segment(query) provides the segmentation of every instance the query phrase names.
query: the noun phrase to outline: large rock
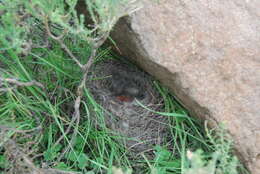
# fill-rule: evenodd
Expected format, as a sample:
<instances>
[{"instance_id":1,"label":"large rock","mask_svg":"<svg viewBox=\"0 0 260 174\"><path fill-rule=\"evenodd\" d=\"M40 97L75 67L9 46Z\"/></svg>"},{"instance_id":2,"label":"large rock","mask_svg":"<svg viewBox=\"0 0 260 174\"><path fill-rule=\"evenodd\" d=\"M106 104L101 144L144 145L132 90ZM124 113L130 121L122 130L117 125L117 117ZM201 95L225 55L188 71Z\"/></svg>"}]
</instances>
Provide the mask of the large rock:
<instances>
[{"instance_id":1,"label":"large rock","mask_svg":"<svg viewBox=\"0 0 260 174\"><path fill-rule=\"evenodd\" d=\"M247 166L253 174L260 174L260 9L260 0L231 0L227 1L211 0L201 0L197 1L185 0L163 0L157 1L145 0L143 9L119 21L112 34L112 38L116 41L117 46L122 54L134 60L147 71L159 79L168 86L184 105L196 116L203 119L208 119L216 121L217 123L224 122L234 138L236 148Z\"/></svg>"}]
</instances>

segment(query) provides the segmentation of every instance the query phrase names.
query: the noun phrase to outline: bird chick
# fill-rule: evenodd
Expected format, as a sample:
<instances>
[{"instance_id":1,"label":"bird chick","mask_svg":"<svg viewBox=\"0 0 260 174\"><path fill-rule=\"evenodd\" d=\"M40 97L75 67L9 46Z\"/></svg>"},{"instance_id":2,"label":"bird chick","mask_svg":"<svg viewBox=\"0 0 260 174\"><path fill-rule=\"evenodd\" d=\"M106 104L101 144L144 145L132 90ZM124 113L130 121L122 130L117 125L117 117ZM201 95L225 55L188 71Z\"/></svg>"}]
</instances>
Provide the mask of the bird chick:
<instances>
[{"instance_id":1,"label":"bird chick","mask_svg":"<svg viewBox=\"0 0 260 174\"><path fill-rule=\"evenodd\" d=\"M145 95L144 94L143 85L141 79L140 79L136 76L137 75L132 73L122 72L112 71L112 75L111 88L110 88L113 94L118 97L118 96L122 96L120 98L125 101L131 101L135 98L142 100L143 99Z\"/></svg>"}]
</instances>

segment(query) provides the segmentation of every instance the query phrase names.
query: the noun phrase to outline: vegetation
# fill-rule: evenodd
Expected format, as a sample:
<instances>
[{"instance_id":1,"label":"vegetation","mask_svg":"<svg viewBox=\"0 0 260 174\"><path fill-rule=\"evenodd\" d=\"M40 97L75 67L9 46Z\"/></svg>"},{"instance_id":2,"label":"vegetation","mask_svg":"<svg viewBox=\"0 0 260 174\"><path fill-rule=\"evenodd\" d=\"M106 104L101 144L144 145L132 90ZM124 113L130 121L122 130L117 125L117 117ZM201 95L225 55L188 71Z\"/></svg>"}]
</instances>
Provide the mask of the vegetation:
<instances>
[{"instance_id":1,"label":"vegetation","mask_svg":"<svg viewBox=\"0 0 260 174\"><path fill-rule=\"evenodd\" d=\"M171 94L157 82L153 83L164 99L165 111L158 113L169 118L169 127L172 137L172 141L167 143L163 146L154 147L155 156L153 160L149 160L143 155L143 160L133 160L128 158L125 147L117 142L120 137L114 136L102 121L104 111L94 99L85 85L87 80L90 66L95 62L116 57L107 48L101 47L108 38L111 30L118 19L139 9L139 4L133 0L88 0L82 1L87 7L91 22L86 24L85 16L77 14L76 8L77 0L32 0L28 1L12 0L1 0L0 5L0 172L5 173L93 173L130 173L138 166L141 173L205 174L228 174L247 173L232 154L232 144L222 127L216 131L205 129L197 121L189 117L187 111L176 102ZM99 129L90 121L90 117L100 118Z\"/></svg>"}]
</instances>

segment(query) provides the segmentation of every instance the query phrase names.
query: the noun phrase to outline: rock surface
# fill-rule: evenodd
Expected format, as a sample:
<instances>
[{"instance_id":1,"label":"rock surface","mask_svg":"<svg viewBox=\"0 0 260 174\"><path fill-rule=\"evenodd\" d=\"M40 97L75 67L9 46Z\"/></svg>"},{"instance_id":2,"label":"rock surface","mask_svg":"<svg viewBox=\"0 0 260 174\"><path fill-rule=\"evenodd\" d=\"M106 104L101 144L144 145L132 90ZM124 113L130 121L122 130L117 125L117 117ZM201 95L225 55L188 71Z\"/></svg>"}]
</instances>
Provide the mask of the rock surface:
<instances>
[{"instance_id":1,"label":"rock surface","mask_svg":"<svg viewBox=\"0 0 260 174\"><path fill-rule=\"evenodd\" d=\"M227 1L211 0L212 1L204 0L195 1L187 0L163 0L157 1L143 0L144 8L128 17L123 18L117 25L111 35L121 53L137 62L142 68L159 79L168 86L184 105L190 110L192 114L202 119L213 120L218 123L223 122L225 123L235 142L236 149L250 171L254 174L260 174L260 9L260 0L231 0Z\"/></svg>"}]
</instances>

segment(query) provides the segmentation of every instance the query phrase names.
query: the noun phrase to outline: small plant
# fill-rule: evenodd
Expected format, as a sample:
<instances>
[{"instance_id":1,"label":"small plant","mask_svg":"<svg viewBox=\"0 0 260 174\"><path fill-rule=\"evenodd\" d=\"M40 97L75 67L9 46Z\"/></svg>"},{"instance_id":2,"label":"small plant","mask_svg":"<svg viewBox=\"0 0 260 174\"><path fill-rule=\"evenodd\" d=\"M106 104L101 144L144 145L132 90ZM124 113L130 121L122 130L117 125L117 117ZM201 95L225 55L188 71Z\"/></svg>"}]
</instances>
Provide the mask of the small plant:
<instances>
[{"instance_id":1,"label":"small plant","mask_svg":"<svg viewBox=\"0 0 260 174\"><path fill-rule=\"evenodd\" d=\"M239 174L242 169L242 167L237 158L231 153L232 151L232 143L231 139L222 125L220 127L214 130L210 130L206 128L208 137L212 147L215 151L212 153L206 153L201 150L198 150L194 152L188 151L187 150L187 154L188 160L189 162L184 171L184 174L191 174L195 173L200 174Z\"/></svg>"}]
</instances>

